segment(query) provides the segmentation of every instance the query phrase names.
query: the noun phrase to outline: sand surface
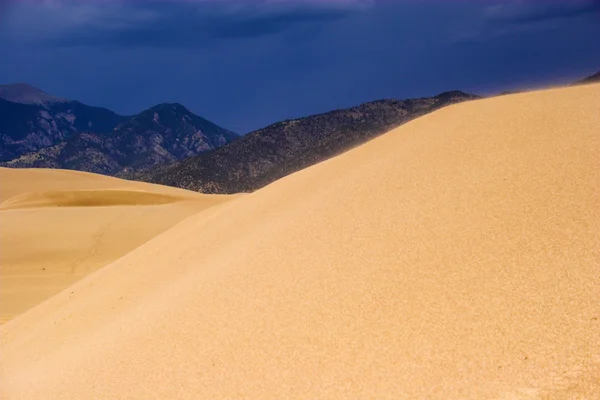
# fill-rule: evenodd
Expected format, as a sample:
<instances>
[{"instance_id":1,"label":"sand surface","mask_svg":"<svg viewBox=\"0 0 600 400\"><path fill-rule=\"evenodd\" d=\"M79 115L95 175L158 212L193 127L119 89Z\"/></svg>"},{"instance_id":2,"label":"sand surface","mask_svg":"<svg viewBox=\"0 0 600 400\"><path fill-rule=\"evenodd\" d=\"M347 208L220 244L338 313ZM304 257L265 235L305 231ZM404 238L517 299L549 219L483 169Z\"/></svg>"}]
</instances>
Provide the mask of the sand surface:
<instances>
[{"instance_id":1,"label":"sand surface","mask_svg":"<svg viewBox=\"0 0 600 400\"><path fill-rule=\"evenodd\" d=\"M414 121L345 154L282 179L257 192L202 211L1 327L0 397L4 399L442 399L598 399L600 379L600 84L506 96L454 105Z\"/></svg>"},{"instance_id":2,"label":"sand surface","mask_svg":"<svg viewBox=\"0 0 600 400\"><path fill-rule=\"evenodd\" d=\"M0 322L3 323L56 294L88 274L112 262L190 215L225 200L226 196L207 196L162 186L126 181L98 175L65 170L23 170L0 168Z\"/></svg>"}]
</instances>

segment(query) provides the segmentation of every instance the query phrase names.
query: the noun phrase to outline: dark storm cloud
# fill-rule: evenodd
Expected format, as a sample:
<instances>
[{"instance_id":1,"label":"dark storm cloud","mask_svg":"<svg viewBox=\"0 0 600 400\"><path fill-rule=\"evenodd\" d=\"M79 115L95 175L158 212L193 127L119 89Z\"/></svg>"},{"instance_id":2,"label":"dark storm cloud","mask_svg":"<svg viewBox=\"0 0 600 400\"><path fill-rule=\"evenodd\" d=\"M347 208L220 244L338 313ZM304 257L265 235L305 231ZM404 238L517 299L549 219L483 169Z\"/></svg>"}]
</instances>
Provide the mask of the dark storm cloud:
<instances>
[{"instance_id":1,"label":"dark storm cloud","mask_svg":"<svg viewBox=\"0 0 600 400\"><path fill-rule=\"evenodd\" d=\"M591 15L595 15L600 17L600 0L558 0L554 1L539 2L531 1L517 1L491 6L486 10L486 16L488 21L503 24L526 24Z\"/></svg>"},{"instance_id":2,"label":"dark storm cloud","mask_svg":"<svg viewBox=\"0 0 600 400\"><path fill-rule=\"evenodd\" d=\"M133 114L161 102L180 102L198 114L242 134L280 120L324 112L382 98L407 98L433 95L443 91L458 89L484 94L567 83L595 73L600 65L600 42L590 39L600 36L600 26L586 1L557 2L496 0L481 1L409 0L378 0L361 7L361 0L189 0L185 1L117 0L23 0L9 9L8 30L0 29L0 54L6 54L10 62L0 63L0 82L27 82L54 95L106 107L123 114Z\"/></svg>"},{"instance_id":3,"label":"dark storm cloud","mask_svg":"<svg viewBox=\"0 0 600 400\"><path fill-rule=\"evenodd\" d=\"M0 28L2 28L7 17L9 2L9 0L0 0Z\"/></svg>"},{"instance_id":4,"label":"dark storm cloud","mask_svg":"<svg viewBox=\"0 0 600 400\"><path fill-rule=\"evenodd\" d=\"M249 2L179 1L157 1L139 2L106 3L92 2L57 2L58 6L47 8L45 16L40 14L37 19L44 17L54 21L53 25L48 24L48 34L37 37L29 36L30 42L38 40L46 44L65 46L112 46L125 47L138 46L178 48L203 45L216 39L251 38L279 34L300 25L309 25L317 28L324 24L342 19L357 11L359 2L354 1L326 3L308 2L279 3L275 2ZM44 5L38 4L38 11Z\"/></svg>"},{"instance_id":5,"label":"dark storm cloud","mask_svg":"<svg viewBox=\"0 0 600 400\"><path fill-rule=\"evenodd\" d=\"M325 9L318 10L304 9L305 10L290 11L283 13L274 13L271 15L259 16L245 15L247 16L212 20L212 27L206 33L215 38L224 38L247 37L260 36L279 33L298 24L318 22L329 22L345 18L351 12L346 9L329 10Z\"/></svg>"}]
</instances>

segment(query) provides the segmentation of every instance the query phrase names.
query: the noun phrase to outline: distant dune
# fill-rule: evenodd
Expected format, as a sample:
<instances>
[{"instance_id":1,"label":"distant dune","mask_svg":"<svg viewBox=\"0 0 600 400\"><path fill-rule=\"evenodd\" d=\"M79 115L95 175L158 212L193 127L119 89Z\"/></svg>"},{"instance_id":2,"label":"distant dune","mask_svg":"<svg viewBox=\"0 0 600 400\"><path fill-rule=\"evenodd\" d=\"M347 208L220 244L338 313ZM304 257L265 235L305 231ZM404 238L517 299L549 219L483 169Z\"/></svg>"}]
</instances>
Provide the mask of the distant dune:
<instances>
[{"instance_id":1,"label":"distant dune","mask_svg":"<svg viewBox=\"0 0 600 400\"><path fill-rule=\"evenodd\" d=\"M600 84L496 97L450 106L409 123L347 153L281 179L260 190L198 213L1 327L0 397L4 399L444 399L596 399L600 390L600 241ZM56 216L56 226L65 225L65 216ZM90 209L72 207L70 213ZM2 212L34 212L27 209Z\"/></svg>"},{"instance_id":2,"label":"distant dune","mask_svg":"<svg viewBox=\"0 0 600 400\"><path fill-rule=\"evenodd\" d=\"M0 182L2 186L0 193L0 203L15 196L33 192L45 192L63 190L71 191L82 190L132 190L171 195L189 199L210 198L224 198L217 196L197 196L197 193L170 187L118 179L102 175L69 170L51 169L16 169L0 167Z\"/></svg>"},{"instance_id":3,"label":"distant dune","mask_svg":"<svg viewBox=\"0 0 600 400\"><path fill-rule=\"evenodd\" d=\"M93 207L135 205L155 205L166 204L181 201L180 197L163 194L142 191L97 189L99 190L64 190L41 192L31 192L13 197L0 204L0 210L28 208L59 207Z\"/></svg>"},{"instance_id":4,"label":"distant dune","mask_svg":"<svg viewBox=\"0 0 600 400\"><path fill-rule=\"evenodd\" d=\"M190 215L223 201L227 197L219 196L208 196L177 189L121 180L93 174L59 170L21 170L0 168L0 264L2 268L0 272L0 322L4 322L43 301L95 270L108 264Z\"/></svg>"}]
</instances>

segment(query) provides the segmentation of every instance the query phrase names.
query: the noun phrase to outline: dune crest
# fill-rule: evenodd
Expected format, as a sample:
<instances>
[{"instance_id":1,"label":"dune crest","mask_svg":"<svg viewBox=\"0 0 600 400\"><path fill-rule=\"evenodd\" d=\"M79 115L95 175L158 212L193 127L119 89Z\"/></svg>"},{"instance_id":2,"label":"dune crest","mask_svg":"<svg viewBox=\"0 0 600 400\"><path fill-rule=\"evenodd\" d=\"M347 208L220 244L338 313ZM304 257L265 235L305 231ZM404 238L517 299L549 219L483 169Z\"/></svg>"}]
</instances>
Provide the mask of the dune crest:
<instances>
[{"instance_id":1,"label":"dune crest","mask_svg":"<svg viewBox=\"0 0 600 400\"><path fill-rule=\"evenodd\" d=\"M600 392L599 305L600 283L600 157L600 84L499 97L451 106L409 123L347 153L287 177L256 192L199 213L1 327L0 395L7 399L158 398L181 399L554 399L593 398Z\"/></svg>"}]
</instances>

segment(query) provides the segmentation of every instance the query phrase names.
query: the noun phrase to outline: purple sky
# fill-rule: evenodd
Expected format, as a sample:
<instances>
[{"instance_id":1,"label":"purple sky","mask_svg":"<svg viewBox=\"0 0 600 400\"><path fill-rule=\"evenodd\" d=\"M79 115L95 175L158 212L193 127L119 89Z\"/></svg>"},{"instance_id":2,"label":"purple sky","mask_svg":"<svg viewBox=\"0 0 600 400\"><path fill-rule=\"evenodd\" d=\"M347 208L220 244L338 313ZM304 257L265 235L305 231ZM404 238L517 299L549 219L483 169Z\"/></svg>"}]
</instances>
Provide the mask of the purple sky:
<instances>
[{"instance_id":1,"label":"purple sky","mask_svg":"<svg viewBox=\"0 0 600 400\"><path fill-rule=\"evenodd\" d=\"M282 119L322 112L380 98L402 98L431 95L454 88L483 94L569 82L600 70L600 1L594 0L540 1L466 1L288 0L86 1L51 0L12 1L0 0L0 83L27 82L57 96L80 100L87 104L104 106L124 114L133 114L160 102L180 102L198 114L241 134Z\"/></svg>"}]
</instances>

